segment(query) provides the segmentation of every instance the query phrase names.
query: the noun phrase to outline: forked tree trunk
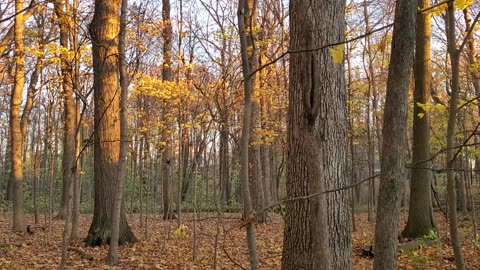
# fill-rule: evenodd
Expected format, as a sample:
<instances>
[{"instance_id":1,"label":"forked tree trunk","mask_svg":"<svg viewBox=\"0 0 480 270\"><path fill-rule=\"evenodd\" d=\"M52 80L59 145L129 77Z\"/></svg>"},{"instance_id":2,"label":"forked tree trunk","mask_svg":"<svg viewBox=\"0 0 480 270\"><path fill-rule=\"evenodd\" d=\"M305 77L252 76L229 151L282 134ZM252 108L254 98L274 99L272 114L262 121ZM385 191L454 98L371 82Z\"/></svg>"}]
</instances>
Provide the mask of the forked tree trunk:
<instances>
[{"instance_id":1,"label":"forked tree trunk","mask_svg":"<svg viewBox=\"0 0 480 270\"><path fill-rule=\"evenodd\" d=\"M89 28L92 39L94 82L94 99L95 103L94 120L96 128L94 132L94 172L95 192L93 220L86 240L87 246L97 246L109 243L111 237L112 217L113 208L117 186L116 182L119 162L120 136L119 113L119 100L120 92L118 72L118 45L120 0L96 0L94 16ZM127 222L123 201L120 218L119 243L132 242L137 241Z\"/></svg>"},{"instance_id":2,"label":"forked tree trunk","mask_svg":"<svg viewBox=\"0 0 480 270\"><path fill-rule=\"evenodd\" d=\"M396 2L392 45L388 76L386 97L384 113L383 140L381 163L382 168L378 203L381 207L377 209L375 233L375 253L374 270L397 269L397 254L400 208L404 183L404 161L406 141L407 109L407 101L410 76L410 69L412 64L415 40L415 21L417 10L417 0L402 0Z\"/></svg>"}]
</instances>

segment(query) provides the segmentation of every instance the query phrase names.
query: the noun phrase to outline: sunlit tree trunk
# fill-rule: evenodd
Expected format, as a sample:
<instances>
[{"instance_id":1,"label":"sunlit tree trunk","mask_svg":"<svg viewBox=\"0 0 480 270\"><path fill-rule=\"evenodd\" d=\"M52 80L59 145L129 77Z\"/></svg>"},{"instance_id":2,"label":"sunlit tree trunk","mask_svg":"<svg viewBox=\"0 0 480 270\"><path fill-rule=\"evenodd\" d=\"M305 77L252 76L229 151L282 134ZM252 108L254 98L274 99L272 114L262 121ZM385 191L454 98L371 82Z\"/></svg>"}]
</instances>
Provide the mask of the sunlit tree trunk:
<instances>
[{"instance_id":1,"label":"sunlit tree trunk","mask_svg":"<svg viewBox=\"0 0 480 270\"><path fill-rule=\"evenodd\" d=\"M107 244L111 236L112 213L117 187L117 177L119 161L120 138L119 103L120 92L118 70L118 46L120 7L120 0L96 0L94 16L89 28L92 39L94 82L94 99L95 103L94 118L95 127L94 136L94 169L95 195L93 220L86 241L88 246ZM123 202L120 217L119 244L127 242L131 243L137 241L127 222Z\"/></svg>"},{"instance_id":2,"label":"sunlit tree trunk","mask_svg":"<svg viewBox=\"0 0 480 270\"><path fill-rule=\"evenodd\" d=\"M120 29L119 40L119 62L120 84L121 91L120 100L120 110L119 114L120 126L120 148L118 170L116 181L117 186L115 192L113 210L111 214L112 216L111 239L108 254L106 259L108 265L114 265L118 263L118 245L120 233L120 225L124 182L126 174L126 162L129 143L128 138L127 106L129 77L128 76L125 51L126 49L126 34L127 14L128 0L122 0L121 3Z\"/></svg>"},{"instance_id":3,"label":"sunlit tree trunk","mask_svg":"<svg viewBox=\"0 0 480 270\"><path fill-rule=\"evenodd\" d=\"M414 65L415 84L414 95L414 103L412 159L412 164L410 186L410 200L407 225L402 233L403 237L414 238L421 237L428 234L432 230L436 230L435 221L433 217L433 210L431 198L431 190L432 176L430 156L430 113L426 110L422 109L422 104L430 103L431 82L430 46L431 24L431 15L428 13L419 13L416 19L416 45ZM418 8L423 9L429 7L430 0L418 0Z\"/></svg>"},{"instance_id":4,"label":"sunlit tree trunk","mask_svg":"<svg viewBox=\"0 0 480 270\"><path fill-rule=\"evenodd\" d=\"M22 94L24 83L24 63L23 26L23 0L15 0L15 11L17 14L14 19L14 32L15 54L15 67L14 82L12 90L10 105L10 121L9 125L10 129L11 161L11 165L10 180L13 185L13 231L18 232L22 232L26 231L26 226L24 209L23 188L22 139L20 120L20 111L22 100Z\"/></svg>"}]
</instances>

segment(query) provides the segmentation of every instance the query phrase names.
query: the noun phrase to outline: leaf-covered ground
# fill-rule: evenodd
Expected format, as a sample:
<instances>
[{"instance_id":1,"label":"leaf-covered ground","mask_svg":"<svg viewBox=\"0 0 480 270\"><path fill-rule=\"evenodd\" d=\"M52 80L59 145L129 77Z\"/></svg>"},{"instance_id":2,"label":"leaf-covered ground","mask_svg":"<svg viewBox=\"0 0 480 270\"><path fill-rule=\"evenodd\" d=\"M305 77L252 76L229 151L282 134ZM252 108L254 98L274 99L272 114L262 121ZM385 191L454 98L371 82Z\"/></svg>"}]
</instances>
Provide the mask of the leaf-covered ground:
<instances>
[{"instance_id":1,"label":"leaf-covered ground","mask_svg":"<svg viewBox=\"0 0 480 270\"><path fill-rule=\"evenodd\" d=\"M177 220L165 222L157 215L148 217L147 226L140 227L139 215L130 216L129 221L137 237L140 241L136 244L120 247L121 264L115 268L104 265L107 247L85 248L81 239L71 242L68 261L68 269L212 269L215 262L218 269L248 269L248 260L244 230L238 214L225 214L220 222L215 214L200 214L195 228L191 213L183 217L186 228L184 232L176 230ZM51 233L38 228L34 229L34 234L15 234L11 232L10 213L4 213L0 218L0 269L58 269L63 221L53 221ZM416 245L399 253L399 269L455 269L444 218L438 213L437 218L440 229L439 240L427 245ZM283 223L281 216L274 215L269 224L256 226L258 252L261 259L261 269L280 269L280 264L282 245ZM373 225L368 223L364 214L359 214L357 218L357 229L353 235L353 242L355 269L372 269L372 260L361 255L361 250L366 249L371 245L373 237ZM464 241L465 260L468 269L480 269L480 243L472 240L472 227L465 222L461 222L460 233L469 240ZM80 235L86 235L92 215L82 215ZM28 224L33 224L33 218L29 216ZM86 255L93 256L92 260L82 257Z\"/></svg>"}]
</instances>

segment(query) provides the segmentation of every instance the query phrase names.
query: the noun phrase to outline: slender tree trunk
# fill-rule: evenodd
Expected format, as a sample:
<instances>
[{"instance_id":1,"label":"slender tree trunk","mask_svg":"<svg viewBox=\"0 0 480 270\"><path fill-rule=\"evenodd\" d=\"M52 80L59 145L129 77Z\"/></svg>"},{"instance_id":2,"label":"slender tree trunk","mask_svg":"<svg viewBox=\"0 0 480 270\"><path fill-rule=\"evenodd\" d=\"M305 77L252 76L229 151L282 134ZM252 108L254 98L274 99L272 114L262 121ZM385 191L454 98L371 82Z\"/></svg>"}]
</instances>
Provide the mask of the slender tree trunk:
<instances>
[{"instance_id":1,"label":"slender tree trunk","mask_svg":"<svg viewBox=\"0 0 480 270\"><path fill-rule=\"evenodd\" d=\"M247 23L251 18L252 0L238 0L238 23L241 48L242 69L244 88L244 102L242 128L240 146L240 184L243 201L243 218L245 223L248 251L249 249L250 266L252 270L259 270L259 260L256 249L256 240L255 229L253 225L253 220L254 216L249 184L249 144L252 109L252 95L253 83L251 75L252 63L248 60L253 58L248 53ZM253 56L254 51L250 52Z\"/></svg>"},{"instance_id":2,"label":"slender tree trunk","mask_svg":"<svg viewBox=\"0 0 480 270\"><path fill-rule=\"evenodd\" d=\"M171 129L171 124L166 115L168 114L168 110L164 108L164 119L167 123L165 128L162 133L162 140L165 144L165 148L162 157L162 167L163 189L164 194L163 199L164 214L162 219L169 220L175 218L173 200L173 185L171 173L171 154L172 156L171 139L168 130ZM162 81L173 81L171 64L172 62L172 27L170 17L170 0L162 0L162 17L164 22L166 22L162 33L164 41L163 50L163 54Z\"/></svg>"},{"instance_id":3,"label":"slender tree trunk","mask_svg":"<svg viewBox=\"0 0 480 270\"><path fill-rule=\"evenodd\" d=\"M120 102L119 121L120 119L120 148L118 170L116 180L117 182L116 187L114 204L112 208L111 239L108 254L106 260L108 265L114 265L118 263L118 246L120 231L120 226L123 192L123 185L126 174L126 162L128 150L128 129L127 110L128 88L129 80L128 76L125 51L126 45L126 32L127 14L128 0L121 0L120 30L118 47L119 53L119 62L120 84L121 91Z\"/></svg>"},{"instance_id":4,"label":"slender tree trunk","mask_svg":"<svg viewBox=\"0 0 480 270\"><path fill-rule=\"evenodd\" d=\"M15 66L14 83L11 96L10 107L10 132L11 158L11 169L10 176L13 188L13 231L18 232L25 232L26 228L23 193L22 142L23 138L22 137L20 121L20 111L22 100L22 94L24 83L24 63L23 26L24 21L22 12L23 8L23 0L15 0L15 9L16 15L14 19L14 32L15 54Z\"/></svg>"},{"instance_id":5,"label":"slender tree trunk","mask_svg":"<svg viewBox=\"0 0 480 270\"><path fill-rule=\"evenodd\" d=\"M414 67L415 84L414 95L414 105L412 159L411 179L410 184L410 192L409 211L407 224L402 233L402 237L414 238L421 237L428 234L432 230L436 230L436 225L433 216L433 211L431 191L432 176L430 156L430 114L428 110L424 110L421 105L430 103L431 81L430 46L431 24L431 16L428 12L418 14L416 20L416 45ZM418 8L423 9L429 7L430 0L418 0Z\"/></svg>"},{"instance_id":6,"label":"slender tree trunk","mask_svg":"<svg viewBox=\"0 0 480 270\"><path fill-rule=\"evenodd\" d=\"M415 21L417 10L417 0L401 0L396 2L391 56L388 74L386 99L384 112L383 139L381 162L382 171L381 175L378 205L382 206L377 209L375 233L375 253L374 270L397 269L397 242L399 227L400 206L404 182L404 161L406 141L407 109L407 101L410 76L410 69L413 62L413 56L415 40Z\"/></svg>"},{"instance_id":7,"label":"slender tree trunk","mask_svg":"<svg viewBox=\"0 0 480 270\"><path fill-rule=\"evenodd\" d=\"M222 191L221 203L223 206L231 204L231 189L229 161L229 151L228 132L226 120L220 124L220 151L219 156L220 162L219 171L220 181L223 192Z\"/></svg>"},{"instance_id":8,"label":"slender tree trunk","mask_svg":"<svg viewBox=\"0 0 480 270\"><path fill-rule=\"evenodd\" d=\"M62 55L61 60L62 84L64 107L64 116L63 120L64 125L63 142L62 170L63 188L61 206L60 210L56 218L61 219L65 218L67 210L67 205L66 200L69 195L70 186L76 173L75 162L75 147L76 125L76 109L73 88L73 73L72 62L69 60L67 55ZM69 44L70 26L70 12L68 6L64 0L54 0L55 12L59 22L60 34L60 47L69 52L70 52Z\"/></svg>"},{"instance_id":9,"label":"slender tree trunk","mask_svg":"<svg viewBox=\"0 0 480 270\"><path fill-rule=\"evenodd\" d=\"M457 226L457 206L455 184L454 159L455 151L454 147L455 139L455 126L457 115L457 109L459 90L459 64L460 52L457 48L456 44L455 15L455 9L453 1L448 3L446 20L447 30L447 44L450 57L451 67L451 90L449 106L449 114L447 132L447 143L446 147L447 151L447 190L448 212L450 235L454 253L456 266L458 270L462 270L465 269L463 254L461 247L462 245Z\"/></svg>"}]
</instances>

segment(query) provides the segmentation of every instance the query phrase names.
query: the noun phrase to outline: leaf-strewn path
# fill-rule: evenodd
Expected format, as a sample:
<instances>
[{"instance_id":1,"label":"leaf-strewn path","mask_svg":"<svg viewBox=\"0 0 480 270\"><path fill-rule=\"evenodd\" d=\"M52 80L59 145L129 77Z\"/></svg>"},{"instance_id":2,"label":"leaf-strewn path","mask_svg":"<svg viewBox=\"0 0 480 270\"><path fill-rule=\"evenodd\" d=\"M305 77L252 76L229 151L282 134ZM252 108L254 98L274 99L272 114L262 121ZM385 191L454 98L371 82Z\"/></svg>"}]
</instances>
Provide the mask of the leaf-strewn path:
<instances>
[{"instance_id":1,"label":"leaf-strewn path","mask_svg":"<svg viewBox=\"0 0 480 270\"><path fill-rule=\"evenodd\" d=\"M200 214L196 232L198 239L197 244L196 261L193 260L193 227L192 214L184 217L187 228L185 234L174 235L176 221L165 222L158 216L149 216L147 223L147 240L145 236L145 229L139 227L139 215L130 216L129 221L140 242L133 245L120 247L121 264L114 268L106 266L103 261L107 252L107 248L85 248L81 240L72 242L68 263L68 269L213 269L217 227L220 232L217 247L217 269L248 269L247 249L244 238L244 229L240 229L241 223L238 214L225 214L223 220L220 224L215 214ZM63 222L53 221L51 234L40 229L34 229L34 234L11 234L10 213L5 213L0 216L0 269L57 269L60 258L60 247ZM423 247L410 251L402 252L399 256L399 269L454 269L453 254L447 240L445 219L437 215L441 230L440 236L443 240L429 247ZM275 215L269 225L257 225L257 242L261 263L261 269L280 269L283 228L282 216ZM361 249L372 245L373 225L367 223L365 215L359 215L353 241L355 269L372 269L372 260L360 256ZM473 241L465 241L464 249L467 269L480 269L480 244ZM90 223L91 215L82 215L80 235L85 235ZM460 228L462 235L471 235L471 227L465 224ZM93 256L93 260L81 257L83 253ZM32 224L34 219L30 216L27 223Z\"/></svg>"}]
</instances>

